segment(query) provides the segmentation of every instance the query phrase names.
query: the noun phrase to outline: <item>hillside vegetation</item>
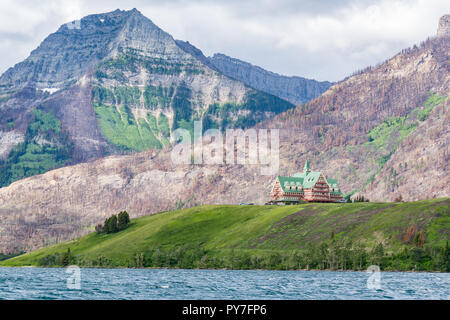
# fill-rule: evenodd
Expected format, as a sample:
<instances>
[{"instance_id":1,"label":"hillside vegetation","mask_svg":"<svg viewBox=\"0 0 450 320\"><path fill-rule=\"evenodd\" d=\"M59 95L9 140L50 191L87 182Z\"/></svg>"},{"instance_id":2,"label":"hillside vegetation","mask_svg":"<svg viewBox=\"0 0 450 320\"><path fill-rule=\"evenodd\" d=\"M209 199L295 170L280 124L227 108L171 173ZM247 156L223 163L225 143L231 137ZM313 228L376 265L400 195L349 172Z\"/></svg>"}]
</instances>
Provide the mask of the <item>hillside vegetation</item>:
<instances>
[{"instance_id":1,"label":"hillside vegetation","mask_svg":"<svg viewBox=\"0 0 450 320\"><path fill-rule=\"evenodd\" d=\"M0 160L0 187L5 186L17 180L42 173L71 163L72 151L72 145L68 142L66 133L61 130L61 122L51 114L35 109L32 114L32 120L27 129L24 141L13 148L6 159Z\"/></svg>"},{"instance_id":2,"label":"hillside vegetation","mask_svg":"<svg viewBox=\"0 0 450 320\"><path fill-rule=\"evenodd\" d=\"M3 261L0 266L60 266L72 264L88 267L153 267L249 269L253 268L276 269L351 269L362 270L371 264L380 265L383 270L448 270L449 262L448 240L450 233L450 198L403 203L306 204L291 206L250 206L220 205L202 206L150 215L132 220L129 228L113 234L102 234L92 233L77 240L62 243Z\"/></svg>"}]
</instances>

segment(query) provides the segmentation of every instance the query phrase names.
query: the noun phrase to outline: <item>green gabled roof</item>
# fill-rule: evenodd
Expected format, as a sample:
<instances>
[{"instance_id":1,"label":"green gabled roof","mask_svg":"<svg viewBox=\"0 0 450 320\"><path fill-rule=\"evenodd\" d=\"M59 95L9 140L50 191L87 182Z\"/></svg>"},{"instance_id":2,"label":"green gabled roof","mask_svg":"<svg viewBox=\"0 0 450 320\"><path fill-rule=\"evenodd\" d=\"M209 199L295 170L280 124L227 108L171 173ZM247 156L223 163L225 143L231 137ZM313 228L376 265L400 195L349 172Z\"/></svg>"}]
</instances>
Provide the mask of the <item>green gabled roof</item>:
<instances>
[{"instance_id":1,"label":"green gabled roof","mask_svg":"<svg viewBox=\"0 0 450 320\"><path fill-rule=\"evenodd\" d=\"M315 184L319 178L321 174L321 172L309 172L304 179L303 187L306 188L312 188Z\"/></svg>"},{"instance_id":2,"label":"green gabled roof","mask_svg":"<svg viewBox=\"0 0 450 320\"><path fill-rule=\"evenodd\" d=\"M299 173L295 173L293 176L293 177L297 177L304 178L305 177L305 173L303 172L297 172Z\"/></svg>"},{"instance_id":3,"label":"green gabled roof","mask_svg":"<svg viewBox=\"0 0 450 320\"><path fill-rule=\"evenodd\" d=\"M338 183L336 179L327 179L328 184L332 185L333 184L339 185L338 184Z\"/></svg>"},{"instance_id":4,"label":"green gabled roof","mask_svg":"<svg viewBox=\"0 0 450 320\"><path fill-rule=\"evenodd\" d=\"M304 172L294 173L293 177L300 178L304 179L303 184L303 188L311 188L317 181L320 176L321 172L312 172L306 173Z\"/></svg>"},{"instance_id":5,"label":"green gabled roof","mask_svg":"<svg viewBox=\"0 0 450 320\"><path fill-rule=\"evenodd\" d=\"M280 183L283 192L288 193L301 192L305 189L309 189L313 187L317 182L319 178L323 173L316 171L310 171L310 167L308 162L306 159L304 167L303 172L295 173L292 177L278 176L277 178ZM342 195L339 185L336 179L329 179L324 175L325 179L331 188L330 193L336 195ZM289 186L294 186L294 189L286 188ZM298 188L299 185L303 188Z\"/></svg>"},{"instance_id":6,"label":"green gabled roof","mask_svg":"<svg viewBox=\"0 0 450 320\"><path fill-rule=\"evenodd\" d=\"M278 176L277 178L280 183L283 192L290 193L288 192L295 193L296 193L302 190L298 190L297 187L300 186L303 188L303 178L296 177L292 177ZM290 186L294 186L296 187L295 189L291 189L285 188L289 185Z\"/></svg>"},{"instance_id":7,"label":"green gabled roof","mask_svg":"<svg viewBox=\"0 0 450 320\"><path fill-rule=\"evenodd\" d=\"M331 191L331 193L336 194L342 194L341 190L340 189L339 185L336 179L327 179L327 181L331 188L336 188L334 189L338 191Z\"/></svg>"},{"instance_id":8,"label":"green gabled roof","mask_svg":"<svg viewBox=\"0 0 450 320\"><path fill-rule=\"evenodd\" d=\"M310 172L306 173L304 172L295 173L292 177L280 176L276 177L280 183L283 192L288 193L295 193L302 192L302 189L307 189L311 188L315 185L319 178L322 172ZM330 193L333 194L342 195L339 185L336 179L329 179L324 176L331 188ZM287 186L291 186L296 187L293 189L288 189ZM299 185L303 188L298 188ZM334 187L335 191L332 191Z\"/></svg>"},{"instance_id":9,"label":"green gabled roof","mask_svg":"<svg viewBox=\"0 0 450 320\"><path fill-rule=\"evenodd\" d=\"M295 175L291 177L279 176L277 176L283 191L286 192L295 192L299 190L295 190L284 188L288 185L292 185L296 186L299 184L304 188L312 188L317 181L320 176L321 172L311 172L307 174L301 173L293 174Z\"/></svg>"}]
</instances>

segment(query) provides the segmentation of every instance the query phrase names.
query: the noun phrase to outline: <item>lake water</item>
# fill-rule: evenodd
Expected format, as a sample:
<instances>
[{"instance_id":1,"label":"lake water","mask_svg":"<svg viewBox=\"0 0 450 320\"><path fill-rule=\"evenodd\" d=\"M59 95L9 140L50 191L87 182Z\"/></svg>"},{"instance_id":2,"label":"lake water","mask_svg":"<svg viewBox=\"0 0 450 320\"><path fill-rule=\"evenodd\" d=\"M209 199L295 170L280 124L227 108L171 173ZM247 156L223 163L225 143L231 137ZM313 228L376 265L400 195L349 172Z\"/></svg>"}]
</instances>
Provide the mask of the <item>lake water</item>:
<instances>
[{"instance_id":1,"label":"lake water","mask_svg":"<svg viewBox=\"0 0 450 320\"><path fill-rule=\"evenodd\" d=\"M0 268L0 299L367 299L450 299L450 273L415 273L381 272L379 282L368 282L368 278L376 275L362 272L300 271L269 271L255 270L249 271L227 270L187 270L165 269L80 269L79 279L75 268L75 273L69 273L63 268ZM78 282L80 289L76 289Z\"/></svg>"}]
</instances>

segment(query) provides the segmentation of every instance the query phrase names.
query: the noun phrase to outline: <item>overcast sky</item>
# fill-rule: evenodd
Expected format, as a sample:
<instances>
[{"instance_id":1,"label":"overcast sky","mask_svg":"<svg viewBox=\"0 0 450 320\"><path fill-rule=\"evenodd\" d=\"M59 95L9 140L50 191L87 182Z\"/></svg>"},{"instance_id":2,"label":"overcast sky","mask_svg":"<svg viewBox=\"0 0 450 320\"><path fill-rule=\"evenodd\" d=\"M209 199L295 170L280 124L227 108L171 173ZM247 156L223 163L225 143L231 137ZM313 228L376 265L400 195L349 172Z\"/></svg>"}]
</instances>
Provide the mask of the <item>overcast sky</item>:
<instances>
[{"instance_id":1,"label":"overcast sky","mask_svg":"<svg viewBox=\"0 0 450 320\"><path fill-rule=\"evenodd\" d=\"M88 14L136 8L175 38L188 41L208 55L218 52L243 60L280 74L301 76L321 80L337 81L357 70L384 60L403 49L435 35L439 17L450 12L450 0L365 0L361 1L347 0L313 1L289 0L228 0L224 1L190 0L131 0L127 1L107 0L88 1L82 0L0 0L0 73L26 58L33 49L49 34L56 31L61 24L80 18Z\"/></svg>"}]
</instances>

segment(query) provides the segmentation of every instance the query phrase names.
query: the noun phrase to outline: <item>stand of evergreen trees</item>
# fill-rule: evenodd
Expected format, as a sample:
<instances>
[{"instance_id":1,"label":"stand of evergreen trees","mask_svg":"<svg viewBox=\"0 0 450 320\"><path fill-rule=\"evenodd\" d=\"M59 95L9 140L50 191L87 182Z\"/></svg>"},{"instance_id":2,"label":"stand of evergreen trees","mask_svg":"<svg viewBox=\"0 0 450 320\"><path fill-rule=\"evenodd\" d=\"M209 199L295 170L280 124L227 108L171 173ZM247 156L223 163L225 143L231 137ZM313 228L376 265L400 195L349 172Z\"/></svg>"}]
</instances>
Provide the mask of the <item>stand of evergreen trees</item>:
<instances>
[{"instance_id":1,"label":"stand of evergreen trees","mask_svg":"<svg viewBox=\"0 0 450 320\"><path fill-rule=\"evenodd\" d=\"M121 211L118 215L114 215L114 214L110 217L106 219L103 225L100 224L96 226L96 232L100 234L101 233L114 233L123 230L127 228L130 222L130 218L128 213L125 211Z\"/></svg>"},{"instance_id":2,"label":"stand of evergreen trees","mask_svg":"<svg viewBox=\"0 0 450 320\"><path fill-rule=\"evenodd\" d=\"M266 253L254 252L250 250L230 250L226 252L219 252L212 250L205 250L186 246L171 250L161 248L151 249L143 253L138 253L130 259L129 267L202 268L253 269L289 270L311 269L326 270L347 270L364 271L371 265L378 265L381 270L412 271L437 271L450 272L450 249L448 243L442 248L428 248L424 249L420 247L406 248L396 254L386 254L384 246L380 243L368 250L362 243L353 243L349 240L344 238L339 240L333 240L329 243L323 242L318 245L309 244L304 250L282 251L273 251Z\"/></svg>"},{"instance_id":3,"label":"stand of evergreen trees","mask_svg":"<svg viewBox=\"0 0 450 320\"><path fill-rule=\"evenodd\" d=\"M59 253L57 253L50 255L45 256L39 260L39 265L45 267L67 267L67 266L76 264L77 260L76 259L71 253L70 248L65 252Z\"/></svg>"},{"instance_id":4,"label":"stand of evergreen trees","mask_svg":"<svg viewBox=\"0 0 450 320\"><path fill-rule=\"evenodd\" d=\"M133 254L129 259L128 265L119 264L107 257L99 256L93 259L82 256L73 256L70 251L43 257L40 262L40 266L65 266L69 264L74 264L85 267L121 267L140 268L144 267L163 268L176 268L191 269L196 268L225 269L239 269L243 270L254 269L283 270L347 270L364 271L371 265L376 265L385 271L435 271L450 272L450 248L448 243L443 247L439 248L405 247L401 251L394 254L387 254L382 242L369 249L363 243L352 243L349 239L341 238L338 240L332 239L328 242L323 242L317 245L311 244L300 250L285 251L279 250L256 251L243 249L219 250L206 250L195 246L187 245L171 249L162 247L150 248L146 251Z\"/></svg>"},{"instance_id":5,"label":"stand of evergreen trees","mask_svg":"<svg viewBox=\"0 0 450 320\"><path fill-rule=\"evenodd\" d=\"M366 198L362 195L360 195L356 197L353 200L353 202L369 202L369 199Z\"/></svg>"},{"instance_id":6,"label":"stand of evergreen trees","mask_svg":"<svg viewBox=\"0 0 450 320\"><path fill-rule=\"evenodd\" d=\"M9 254L7 254L0 252L0 261L1 261L12 258L16 256L18 256L23 254L26 252L21 251L20 252Z\"/></svg>"}]
</instances>

